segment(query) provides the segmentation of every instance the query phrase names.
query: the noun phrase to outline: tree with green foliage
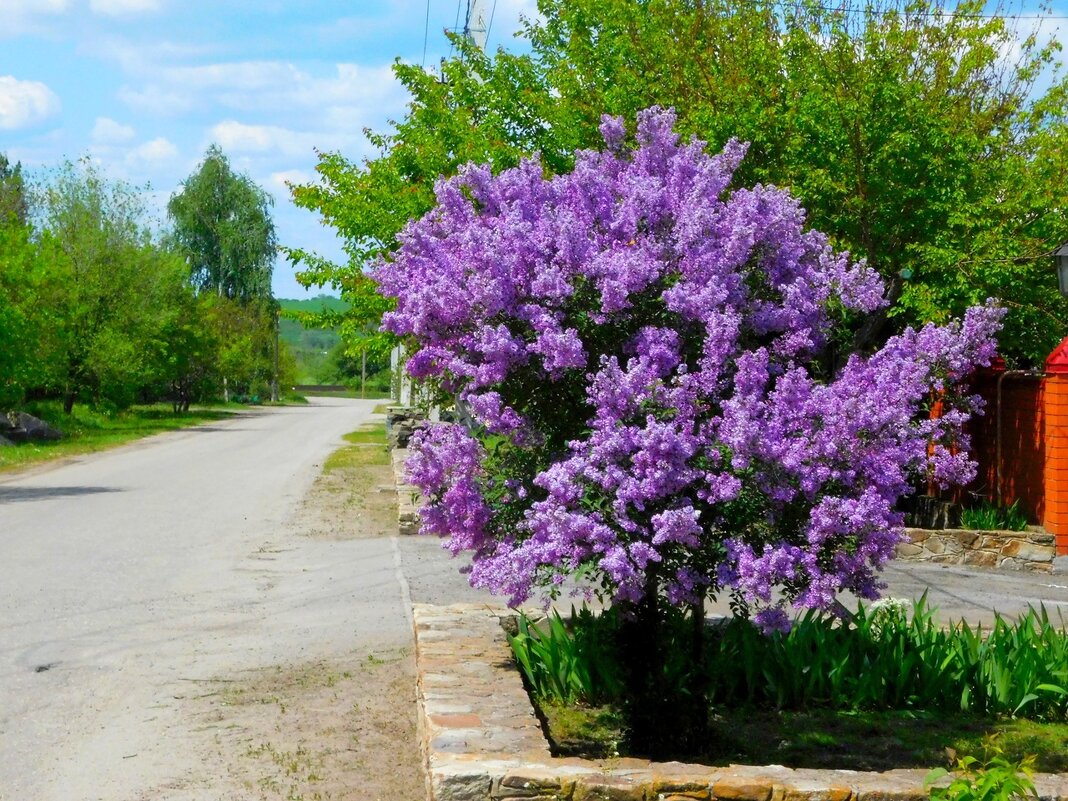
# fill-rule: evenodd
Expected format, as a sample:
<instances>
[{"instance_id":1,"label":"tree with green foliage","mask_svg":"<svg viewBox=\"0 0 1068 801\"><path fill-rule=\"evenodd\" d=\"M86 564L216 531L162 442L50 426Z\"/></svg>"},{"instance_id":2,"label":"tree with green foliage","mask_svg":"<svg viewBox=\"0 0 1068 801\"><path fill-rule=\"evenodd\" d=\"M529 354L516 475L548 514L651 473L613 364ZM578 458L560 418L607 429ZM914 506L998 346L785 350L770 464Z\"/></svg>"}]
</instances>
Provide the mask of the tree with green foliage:
<instances>
[{"instance_id":1,"label":"tree with green foliage","mask_svg":"<svg viewBox=\"0 0 1068 801\"><path fill-rule=\"evenodd\" d=\"M23 399L27 388L40 383L46 368L44 341L54 329L47 310L38 301L43 267L36 244L32 240L29 226L20 224L12 217L6 222L0 220L0 412L16 407Z\"/></svg>"},{"instance_id":2,"label":"tree with green foliage","mask_svg":"<svg viewBox=\"0 0 1068 801\"><path fill-rule=\"evenodd\" d=\"M274 329L276 306L272 299L243 302L227 298L214 297L206 306L209 323L218 342L217 373L227 384L226 392L241 395L269 395L274 365Z\"/></svg>"},{"instance_id":3,"label":"tree with green foliage","mask_svg":"<svg viewBox=\"0 0 1068 801\"><path fill-rule=\"evenodd\" d=\"M50 311L55 328L50 345L40 357L52 366L47 383L62 395L67 414L78 401L121 408L129 405L160 376L160 363L167 349L166 331L175 306L168 301L187 284L185 266L179 256L154 244L144 223L141 195L129 185L109 182L86 159L76 164L64 163L40 189L41 229L39 236L42 262L46 265L39 300Z\"/></svg>"},{"instance_id":4,"label":"tree with green foliage","mask_svg":"<svg viewBox=\"0 0 1068 801\"><path fill-rule=\"evenodd\" d=\"M27 222L29 210L25 183L22 174L20 163L11 164L5 154L0 153L0 225L12 218L18 223L24 226Z\"/></svg>"},{"instance_id":5,"label":"tree with green foliage","mask_svg":"<svg viewBox=\"0 0 1068 801\"><path fill-rule=\"evenodd\" d=\"M276 254L276 235L270 212L274 200L246 175L233 172L227 157L217 145L211 145L199 168L183 182L181 191L173 194L168 204L168 213L172 222L175 242L188 263L194 285L200 290L213 292L222 297L243 301L271 297L271 274Z\"/></svg>"},{"instance_id":6,"label":"tree with green foliage","mask_svg":"<svg viewBox=\"0 0 1068 801\"><path fill-rule=\"evenodd\" d=\"M1023 364L1039 361L1064 333L1068 308L1057 292L1048 254L1068 236L1068 211L1061 200L1068 159L1065 75L1055 66L1055 47L1025 29L1028 23L975 0L949 6L943 0L891 1L830 7L817 1L737 3L717 0L538 0L541 19L526 26L532 53L484 55L460 40L458 57L444 64L441 75L399 63L394 70L413 100L392 134L374 135L378 156L358 165L333 152L319 162L320 184L294 188L296 204L319 213L345 240L349 264L334 265L301 250L288 251L306 283L338 287L353 307L351 330L361 331L387 309L364 272L368 263L395 250L402 227L432 207L434 182L470 160L504 169L537 151L550 172L567 170L573 149L594 145L602 113L633 119L638 110L657 104L676 108L681 132L706 139L714 150L734 137L750 143L737 184L767 183L790 188L834 245L866 259L885 279L892 304L886 313L858 319L838 352L869 348L905 324L945 320L988 296L1000 297L1009 310L1000 347L1010 359Z\"/></svg>"}]
</instances>

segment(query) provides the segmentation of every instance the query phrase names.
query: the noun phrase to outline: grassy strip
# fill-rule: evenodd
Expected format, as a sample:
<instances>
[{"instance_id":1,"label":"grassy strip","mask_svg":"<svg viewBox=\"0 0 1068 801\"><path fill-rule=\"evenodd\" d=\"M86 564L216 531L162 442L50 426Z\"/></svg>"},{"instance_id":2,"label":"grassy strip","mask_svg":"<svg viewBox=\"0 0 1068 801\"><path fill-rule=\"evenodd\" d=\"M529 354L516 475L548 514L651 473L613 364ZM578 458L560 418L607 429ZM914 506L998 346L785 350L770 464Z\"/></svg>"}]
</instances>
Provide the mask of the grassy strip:
<instances>
[{"instance_id":1,"label":"grassy strip","mask_svg":"<svg viewBox=\"0 0 1068 801\"><path fill-rule=\"evenodd\" d=\"M101 451L152 435L230 417L233 409L243 408L236 404L226 407L196 408L184 414L174 414L169 405L136 406L123 412L110 415L77 406L71 415L64 415L58 403L42 402L25 409L63 431L63 439L53 442L28 442L0 448L0 472L8 472L32 465L73 456Z\"/></svg>"},{"instance_id":2,"label":"grassy strip","mask_svg":"<svg viewBox=\"0 0 1068 801\"><path fill-rule=\"evenodd\" d=\"M744 708L718 711L711 715L706 748L700 753L678 755L688 760L717 766L733 764L780 764L790 767L883 771L898 768L930 768L950 764L956 755L983 753L984 739L995 732L1007 758L1017 761L1028 755L1036 755L1035 769L1043 772L1062 773L1068 771L1068 724L1014 719L992 720L969 715L940 713L813 710L796 712ZM623 713L613 706L592 707L542 700L539 705L557 756L616 757L625 749L626 733Z\"/></svg>"},{"instance_id":3,"label":"grassy strip","mask_svg":"<svg viewBox=\"0 0 1068 801\"><path fill-rule=\"evenodd\" d=\"M325 460L322 471L305 502L308 506L311 535L341 538L395 536L397 532L397 503L383 421L378 420L344 436L346 443Z\"/></svg>"},{"instance_id":4,"label":"grassy strip","mask_svg":"<svg viewBox=\"0 0 1068 801\"><path fill-rule=\"evenodd\" d=\"M339 470L355 469L372 466L384 466L390 464L385 428L382 423L367 424L342 437L352 445L340 448L329 456L324 463L323 472L330 473Z\"/></svg>"},{"instance_id":5,"label":"grassy strip","mask_svg":"<svg viewBox=\"0 0 1068 801\"><path fill-rule=\"evenodd\" d=\"M388 392L369 390L365 393L361 393L358 389L354 390L342 390L330 391L322 390L310 391L304 390L304 394L310 397L320 397L373 400L389 400L391 396Z\"/></svg>"}]
</instances>

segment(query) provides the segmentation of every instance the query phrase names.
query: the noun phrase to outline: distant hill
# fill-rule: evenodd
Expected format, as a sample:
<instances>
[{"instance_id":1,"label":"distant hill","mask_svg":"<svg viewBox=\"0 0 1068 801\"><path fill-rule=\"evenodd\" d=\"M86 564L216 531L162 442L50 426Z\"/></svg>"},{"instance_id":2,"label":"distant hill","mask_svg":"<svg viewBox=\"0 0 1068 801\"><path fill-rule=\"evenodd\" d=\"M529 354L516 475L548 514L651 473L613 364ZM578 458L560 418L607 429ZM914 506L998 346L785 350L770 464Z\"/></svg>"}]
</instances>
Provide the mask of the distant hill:
<instances>
[{"instance_id":1,"label":"distant hill","mask_svg":"<svg viewBox=\"0 0 1068 801\"><path fill-rule=\"evenodd\" d=\"M339 298L326 295L320 295L313 298L305 299L279 299L278 302L283 310L288 311L316 312L324 310L337 311L347 311L350 305Z\"/></svg>"},{"instance_id":2,"label":"distant hill","mask_svg":"<svg viewBox=\"0 0 1068 801\"><path fill-rule=\"evenodd\" d=\"M297 383L316 384L333 382L333 367L326 357L341 339L335 330L306 328L298 321L283 317L280 321L280 337L294 357L297 364ZM309 299L277 299L282 311L316 312L325 310L344 311L349 307L347 303L336 297L322 295Z\"/></svg>"}]
</instances>

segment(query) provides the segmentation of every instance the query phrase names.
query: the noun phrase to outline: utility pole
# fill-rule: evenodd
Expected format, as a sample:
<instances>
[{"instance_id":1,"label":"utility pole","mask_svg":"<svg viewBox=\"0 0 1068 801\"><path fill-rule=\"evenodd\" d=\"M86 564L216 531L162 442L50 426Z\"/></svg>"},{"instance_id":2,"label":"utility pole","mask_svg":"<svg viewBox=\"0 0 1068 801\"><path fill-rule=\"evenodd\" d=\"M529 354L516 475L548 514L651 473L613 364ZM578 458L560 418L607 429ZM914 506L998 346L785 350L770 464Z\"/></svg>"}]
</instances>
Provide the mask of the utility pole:
<instances>
[{"instance_id":1,"label":"utility pole","mask_svg":"<svg viewBox=\"0 0 1068 801\"><path fill-rule=\"evenodd\" d=\"M464 36L480 50L485 53L492 16L487 21L486 0L466 0L466 13L463 31ZM412 392L411 379L406 374L404 367L406 356L403 345L396 345L391 352L391 368L395 383L392 391L394 402L403 405L410 405L412 401ZM443 61L442 80L444 80L444 58ZM362 386L366 383L364 374ZM365 394L361 389L361 395Z\"/></svg>"},{"instance_id":2,"label":"utility pole","mask_svg":"<svg viewBox=\"0 0 1068 801\"><path fill-rule=\"evenodd\" d=\"M486 13L486 0L467 0L467 11L463 33L480 50L485 51L487 43L489 30Z\"/></svg>"},{"instance_id":3,"label":"utility pole","mask_svg":"<svg viewBox=\"0 0 1068 801\"><path fill-rule=\"evenodd\" d=\"M276 404L279 400L279 377L280 347L279 343L280 329L280 310L277 304L275 310L274 331L273 376L271 387L271 400Z\"/></svg>"}]
</instances>

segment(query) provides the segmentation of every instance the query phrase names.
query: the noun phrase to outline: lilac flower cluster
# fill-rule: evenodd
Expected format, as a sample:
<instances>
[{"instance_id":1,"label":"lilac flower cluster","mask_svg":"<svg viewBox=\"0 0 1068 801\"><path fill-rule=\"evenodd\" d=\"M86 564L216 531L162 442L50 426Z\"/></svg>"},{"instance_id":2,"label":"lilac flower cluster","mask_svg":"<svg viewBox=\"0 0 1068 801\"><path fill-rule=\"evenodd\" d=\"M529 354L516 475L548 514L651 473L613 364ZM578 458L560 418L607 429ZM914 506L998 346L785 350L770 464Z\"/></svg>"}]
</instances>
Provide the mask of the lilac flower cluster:
<instances>
[{"instance_id":1,"label":"lilac flower cluster","mask_svg":"<svg viewBox=\"0 0 1068 801\"><path fill-rule=\"evenodd\" d=\"M1003 312L991 304L970 310L962 322L905 331L877 352L835 365L828 346L849 318L873 312L885 304L882 284L873 270L832 249L822 234L804 229L805 212L786 191L766 186L728 190L746 146L733 141L713 157L699 140L679 141L672 112L652 107L638 116L635 148L625 150L622 121L604 119L605 152L580 151L573 173L547 178L536 159L497 175L474 165L437 186L437 207L405 230L397 253L375 269L381 292L398 300L383 327L414 342L408 371L456 396L476 425L437 424L413 441L409 477L427 496L422 530L444 536L451 551L473 550L471 582L522 602L539 586L555 587L570 573L593 577L621 601L659 590L677 604L732 587L762 609L760 620L767 628L786 625L785 603L827 609L843 589L874 598L878 572L903 534L897 502L922 475L944 484L971 479L962 427L978 403L953 391L975 366L989 364ZM934 420L923 411L938 392L946 411Z\"/></svg>"}]
</instances>

